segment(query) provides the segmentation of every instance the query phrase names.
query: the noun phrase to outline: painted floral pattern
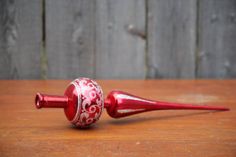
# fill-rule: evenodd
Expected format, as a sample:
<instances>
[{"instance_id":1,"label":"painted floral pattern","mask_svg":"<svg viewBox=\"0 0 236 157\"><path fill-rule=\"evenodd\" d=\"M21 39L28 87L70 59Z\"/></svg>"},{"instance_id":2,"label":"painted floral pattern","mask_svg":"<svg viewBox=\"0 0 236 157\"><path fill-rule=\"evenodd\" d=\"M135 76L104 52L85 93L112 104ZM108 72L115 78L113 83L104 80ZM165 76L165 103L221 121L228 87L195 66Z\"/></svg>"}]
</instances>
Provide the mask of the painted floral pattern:
<instances>
[{"instance_id":1,"label":"painted floral pattern","mask_svg":"<svg viewBox=\"0 0 236 157\"><path fill-rule=\"evenodd\" d=\"M77 93L78 91L78 103L77 112L73 120L72 121L73 124L79 127L86 127L96 122L99 118L101 114L104 107L103 93L101 87L94 81L90 79L86 78L80 78L75 80L71 83L75 86Z\"/></svg>"}]
</instances>

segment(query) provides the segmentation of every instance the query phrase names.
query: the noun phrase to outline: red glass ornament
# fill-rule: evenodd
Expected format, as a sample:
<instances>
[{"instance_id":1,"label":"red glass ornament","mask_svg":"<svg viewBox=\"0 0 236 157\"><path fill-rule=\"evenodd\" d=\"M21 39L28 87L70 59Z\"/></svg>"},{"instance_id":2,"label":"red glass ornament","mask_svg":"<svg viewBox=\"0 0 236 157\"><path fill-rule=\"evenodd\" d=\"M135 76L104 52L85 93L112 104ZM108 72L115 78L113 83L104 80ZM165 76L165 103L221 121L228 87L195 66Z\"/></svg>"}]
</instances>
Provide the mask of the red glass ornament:
<instances>
[{"instance_id":1,"label":"red glass ornament","mask_svg":"<svg viewBox=\"0 0 236 157\"><path fill-rule=\"evenodd\" d=\"M97 121L101 115L104 108L105 108L110 116L114 118L119 118L143 112L155 110L183 109L200 110L230 110L224 107L204 106L188 104L173 103L157 101L150 100L132 95L125 92L119 91L111 91L104 102L103 93L101 87L93 80L86 78L78 78L70 83L65 92L63 96L48 95L39 93L36 93L35 104L38 109L43 108L64 108L65 115L70 122L74 125L81 128L89 126Z\"/></svg>"}]
</instances>

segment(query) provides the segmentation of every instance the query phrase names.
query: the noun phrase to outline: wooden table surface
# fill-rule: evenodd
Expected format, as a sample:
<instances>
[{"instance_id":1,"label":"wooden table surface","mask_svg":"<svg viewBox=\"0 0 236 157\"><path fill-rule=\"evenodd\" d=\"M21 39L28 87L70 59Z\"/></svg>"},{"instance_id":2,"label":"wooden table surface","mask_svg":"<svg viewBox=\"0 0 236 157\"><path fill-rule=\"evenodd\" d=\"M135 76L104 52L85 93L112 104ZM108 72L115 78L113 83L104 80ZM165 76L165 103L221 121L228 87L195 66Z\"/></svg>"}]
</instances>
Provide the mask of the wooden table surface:
<instances>
[{"instance_id":1,"label":"wooden table surface","mask_svg":"<svg viewBox=\"0 0 236 157\"><path fill-rule=\"evenodd\" d=\"M232 110L221 112L197 111L155 111L141 114L117 120L110 118L105 111L99 121L94 127L86 130L82 130L76 129L70 125L65 117L62 109L47 109L37 110L34 106L34 97L36 92L55 94L63 94L65 88L71 80L26 81L6 81L2 80L0 83L0 157L11 156L43 156L74 156L89 157L118 156L122 157L127 156L138 156L173 157L178 156L215 157L219 156L230 157L236 157L236 80L134 80L124 80L120 81L110 80L98 81L106 94L113 89L120 89L143 97L165 101L181 102L222 106L228 107Z\"/></svg>"}]
</instances>

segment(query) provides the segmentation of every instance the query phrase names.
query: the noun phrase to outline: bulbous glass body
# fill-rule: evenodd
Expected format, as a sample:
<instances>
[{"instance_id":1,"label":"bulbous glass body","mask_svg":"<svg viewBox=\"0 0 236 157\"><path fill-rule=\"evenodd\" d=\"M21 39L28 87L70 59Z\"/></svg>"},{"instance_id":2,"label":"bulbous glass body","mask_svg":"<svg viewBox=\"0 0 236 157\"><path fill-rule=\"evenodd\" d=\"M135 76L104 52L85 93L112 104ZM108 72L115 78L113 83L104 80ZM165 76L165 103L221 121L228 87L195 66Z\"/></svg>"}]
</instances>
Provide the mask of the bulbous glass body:
<instances>
[{"instance_id":1,"label":"bulbous glass body","mask_svg":"<svg viewBox=\"0 0 236 157\"><path fill-rule=\"evenodd\" d=\"M101 87L94 81L90 79L86 78L78 78L70 83L66 90L64 95L68 97L68 101L67 105L64 109L65 114L68 120L73 124L78 127L86 127L96 122L99 118L100 117L104 107L104 103L103 94Z\"/></svg>"}]
</instances>

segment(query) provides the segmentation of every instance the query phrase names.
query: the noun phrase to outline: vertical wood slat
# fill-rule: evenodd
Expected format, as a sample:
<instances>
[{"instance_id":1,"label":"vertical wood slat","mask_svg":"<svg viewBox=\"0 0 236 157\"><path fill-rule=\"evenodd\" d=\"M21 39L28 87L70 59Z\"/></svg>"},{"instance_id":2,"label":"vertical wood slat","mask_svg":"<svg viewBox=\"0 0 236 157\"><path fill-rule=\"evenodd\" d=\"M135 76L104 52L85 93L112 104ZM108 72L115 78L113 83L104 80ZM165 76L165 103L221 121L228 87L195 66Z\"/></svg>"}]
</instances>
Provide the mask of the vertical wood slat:
<instances>
[{"instance_id":1,"label":"vertical wood slat","mask_svg":"<svg viewBox=\"0 0 236 157\"><path fill-rule=\"evenodd\" d=\"M195 48L196 36L195 32L196 28L196 0L168 0L162 1L151 0L147 1L148 5L148 52L147 56L148 62L148 77L153 78L195 78Z\"/></svg>"},{"instance_id":2,"label":"vertical wood slat","mask_svg":"<svg viewBox=\"0 0 236 157\"><path fill-rule=\"evenodd\" d=\"M206 1L202 0L170 0L164 1L146 0L130 0L126 1L106 0L91 1L81 0L78 1L46 0L46 51L48 59L48 78L74 78L79 76L103 78L144 78L146 69L145 64L145 60L147 57L147 73L149 78L194 78L196 71L198 77L215 77L219 78L232 77L236 76L235 52L236 46L234 43L236 36L236 5L234 0L215 1L213 0ZM8 0L4 1L0 1L0 79L33 79L40 78L40 59L42 31L42 0L31 1L27 0ZM147 35L145 33L145 25L147 21ZM147 54L145 54L145 48L147 44ZM197 12L199 12L199 17L197 20ZM133 30L138 30L135 34ZM145 4L147 3L147 11ZM145 38L147 36L147 43Z\"/></svg>"},{"instance_id":3,"label":"vertical wood slat","mask_svg":"<svg viewBox=\"0 0 236 157\"><path fill-rule=\"evenodd\" d=\"M236 16L236 0L222 0L224 1L216 0L200 0L199 3L199 42L198 63L198 67L197 76L207 78L211 77L212 78L219 78L236 77Z\"/></svg>"},{"instance_id":4,"label":"vertical wood slat","mask_svg":"<svg viewBox=\"0 0 236 157\"><path fill-rule=\"evenodd\" d=\"M78 76L89 77L94 78L94 43L95 35L94 31L95 27L94 20L94 7L95 1L91 0L74 0L70 1L60 0L47 0L46 3L46 51L47 55L48 65L47 77L57 79L73 78L77 78Z\"/></svg>"},{"instance_id":5,"label":"vertical wood slat","mask_svg":"<svg viewBox=\"0 0 236 157\"><path fill-rule=\"evenodd\" d=\"M96 78L102 79L106 79L139 78L145 78L145 45L146 43L142 36L145 32L145 0L97 0L96 3L96 59Z\"/></svg>"},{"instance_id":6,"label":"vertical wood slat","mask_svg":"<svg viewBox=\"0 0 236 157\"><path fill-rule=\"evenodd\" d=\"M42 12L41 7L42 7L41 0L34 0L36 1L28 0L4 0L0 2L0 79L40 79L40 62L41 40L41 36L42 32L41 27L42 23L41 20L41 16Z\"/></svg>"}]
</instances>

